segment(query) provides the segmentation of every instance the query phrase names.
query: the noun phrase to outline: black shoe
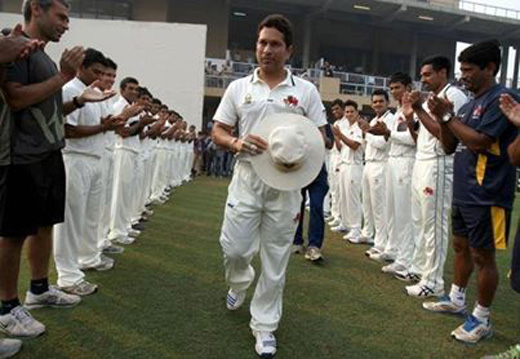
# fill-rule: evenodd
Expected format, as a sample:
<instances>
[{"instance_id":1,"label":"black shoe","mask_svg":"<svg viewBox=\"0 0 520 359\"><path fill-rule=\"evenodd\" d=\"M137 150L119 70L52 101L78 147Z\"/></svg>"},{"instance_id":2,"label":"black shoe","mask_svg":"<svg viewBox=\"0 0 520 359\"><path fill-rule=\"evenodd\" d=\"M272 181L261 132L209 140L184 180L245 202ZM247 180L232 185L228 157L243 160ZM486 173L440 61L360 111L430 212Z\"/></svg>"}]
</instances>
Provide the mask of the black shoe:
<instances>
[{"instance_id":1,"label":"black shoe","mask_svg":"<svg viewBox=\"0 0 520 359\"><path fill-rule=\"evenodd\" d=\"M132 225L132 229L136 230L141 231L145 230L145 226L144 223L139 223Z\"/></svg>"}]
</instances>

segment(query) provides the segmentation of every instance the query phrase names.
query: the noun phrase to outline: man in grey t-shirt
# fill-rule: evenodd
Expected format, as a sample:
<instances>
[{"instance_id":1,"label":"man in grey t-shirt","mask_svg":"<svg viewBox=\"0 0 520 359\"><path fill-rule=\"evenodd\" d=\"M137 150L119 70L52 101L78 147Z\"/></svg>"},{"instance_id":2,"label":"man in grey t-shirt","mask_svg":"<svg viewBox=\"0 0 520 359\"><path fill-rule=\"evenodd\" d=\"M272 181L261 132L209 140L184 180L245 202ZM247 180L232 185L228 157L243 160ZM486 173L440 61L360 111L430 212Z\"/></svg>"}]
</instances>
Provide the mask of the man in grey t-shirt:
<instances>
[{"instance_id":1,"label":"man in grey t-shirt","mask_svg":"<svg viewBox=\"0 0 520 359\"><path fill-rule=\"evenodd\" d=\"M48 285L49 262L52 249L52 233L53 225L63 220L65 192L65 173L60 149L63 145L62 118L89 101L101 101L105 96L92 89L64 105L61 99L61 87L74 77L84 57L82 47L76 47L71 50L65 50L61 58L59 70L46 53L40 49L14 64L8 69L5 82L2 86L7 104L10 109L12 122L11 147L11 163L8 168L4 192L5 207L0 214L0 299L2 305L0 309L0 329L12 336L35 337L45 332L45 326L28 314L27 309L49 306L58 307L69 307L80 303L80 297L66 294ZM23 9L25 23L22 31L27 40L35 39L43 43L58 42L69 26L69 6L67 0L24 0ZM21 252L25 240L27 244L31 274L31 284L26 296L24 308L20 305L17 286Z\"/></svg>"}]
</instances>

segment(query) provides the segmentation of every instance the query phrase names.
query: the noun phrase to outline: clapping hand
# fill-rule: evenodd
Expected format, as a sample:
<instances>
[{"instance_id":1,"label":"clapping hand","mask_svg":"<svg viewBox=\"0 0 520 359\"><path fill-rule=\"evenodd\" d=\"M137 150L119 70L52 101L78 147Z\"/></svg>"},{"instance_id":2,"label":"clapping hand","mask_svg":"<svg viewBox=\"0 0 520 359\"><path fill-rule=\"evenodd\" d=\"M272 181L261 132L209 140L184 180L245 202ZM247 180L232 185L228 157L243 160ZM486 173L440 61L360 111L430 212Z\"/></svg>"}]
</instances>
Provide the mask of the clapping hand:
<instances>
[{"instance_id":1,"label":"clapping hand","mask_svg":"<svg viewBox=\"0 0 520 359\"><path fill-rule=\"evenodd\" d=\"M445 98L441 98L433 94L429 96L427 103L432 114L436 117L438 121L442 122L443 117L447 114L453 112L454 106L452 102Z\"/></svg>"},{"instance_id":2,"label":"clapping hand","mask_svg":"<svg viewBox=\"0 0 520 359\"><path fill-rule=\"evenodd\" d=\"M373 126L371 126L368 132L374 135L379 136L383 136L387 135L389 131L388 128L385 123L381 121L377 121Z\"/></svg>"},{"instance_id":3,"label":"clapping hand","mask_svg":"<svg viewBox=\"0 0 520 359\"><path fill-rule=\"evenodd\" d=\"M520 103L514 100L511 95L507 94L502 94L500 98L500 108L503 113L515 126L520 127Z\"/></svg>"},{"instance_id":4,"label":"clapping hand","mask_svg":"<svg viewBox=\"0 0 520 359\"><path fill-rule=\"evenodd\" d=\"M108 115L110 116L103 117L101 120L101 124L102 124L105 131L113 131L120 127L124 126L126 122L124 118L116 116Z\"/></svg>"},{"instance_id":5,"label":"clapping hand","mask_svg":"<svg viewBox=\"0 0 520 359\"><path fill-rule=\"evenodd\" d=\"M15 27L8 36L1 38L0 43L0 63L8 63L27 58L31 53L46 46L44 42L37 40L32 40L23 36L22 25L18 24Z\"/></svg>"},{"instance_id":6,"label":"clapping hand","mask_svg":"<svg viewBox=\"0 0 520 359\"><path fill-rule=\"evenodd\" d=\"M72 80L76 75L77 71L83 62L85 56L83 47L77 46L70 49L72 50L65 49L63 53L60 60L60 73L66 82Z\"/></svg>"},{"instance_id":7,"label":"clapping hand","mask_svg":"<svg viewBox=\"0 0 520 359\"><path fill-rule=\"evenodd\" d=\"M116 95L116 92L112 90L101 91L99 88L100 80L97 80L85 89L78 99L82 103L87 103L102 102Z\"/></svg>"},{"instance_id":8,"label":"clapping hand","mask_svg":"<svg viewBox=\"0 0 520 359\"><path fill-rule=\"evenodd\" d=\"M369 121L368 121L363 117L360 116L357 121L360 128L364 133L369 132L370 128L370 126Z\"/></svg>"}]
</instances>

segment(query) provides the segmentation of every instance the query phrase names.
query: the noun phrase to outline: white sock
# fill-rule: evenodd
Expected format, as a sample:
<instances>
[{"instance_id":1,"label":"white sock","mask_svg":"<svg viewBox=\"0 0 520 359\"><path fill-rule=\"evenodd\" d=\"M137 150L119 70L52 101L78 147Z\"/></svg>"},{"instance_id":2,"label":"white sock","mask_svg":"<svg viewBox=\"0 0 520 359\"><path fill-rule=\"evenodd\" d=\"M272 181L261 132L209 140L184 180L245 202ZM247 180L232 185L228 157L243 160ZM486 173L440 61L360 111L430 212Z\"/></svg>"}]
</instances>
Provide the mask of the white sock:
<instances>
[{"instance_id":1,"label":"white sock","mask_svg":"<svg viewBox=\"0 0 520 359\"><path fill-rule=\"evenodd\" d=\"M458 306L462 307L466 305L466 288L457 286L458 285L452 284L451 289L449 296L451 301Z\"/></svg>"},{"instance_id":2,"label":"white sock","mask_svg":"<svg viewBox=\"0 0 520 359\"><path fill-rule=\"evenodd\" d=\"M490 308L488 307L481 306L480 304L476 303L473 313L473 316L477 318L480 321L486 323L489 321L490 313Z\"/></svg>"}]
</instances>

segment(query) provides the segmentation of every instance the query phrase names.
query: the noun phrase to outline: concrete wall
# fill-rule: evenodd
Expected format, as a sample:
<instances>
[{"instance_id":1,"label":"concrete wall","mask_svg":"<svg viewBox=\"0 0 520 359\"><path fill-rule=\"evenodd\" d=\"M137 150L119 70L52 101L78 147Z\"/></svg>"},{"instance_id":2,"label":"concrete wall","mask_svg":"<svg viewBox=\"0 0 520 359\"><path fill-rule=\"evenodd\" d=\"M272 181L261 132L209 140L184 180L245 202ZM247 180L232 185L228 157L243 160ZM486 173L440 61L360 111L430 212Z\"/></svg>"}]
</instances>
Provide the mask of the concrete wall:
<instances>
[{"instance_id":1,"label":"concrete wall","mask_svg":"<svg viewBox=\"0 0 520 359\"><path fill-rule=\"evenodd\" d=\"M228 1L224 0L192 0L188 1L182 0L169 0L169 10L168 21L173 22L201 24L206 24L208 28L206 53L206 57L225 58L226 52L228 45L229 15L229 8Z\"/></svg>"},{"instance_id":2,"label":"concrete wall","mask_svg":"<svg viewBox=\"0 0 520 359\"><path fill-rule=\"evenodd\" d=\"M57 63L64 48L69 48L75 45L95 48L105 53L119 65L117 83L125 76L134 76L155 95L172 108L180 112L188 122L200 128L202 121L204 86L204 71L206 27L201 25L159 23L107 20L72 19L70 32L66 33L59 44L50 43L46 50ZM22 20L21 15L0 13L0 24L13 24Z\"/></svg>"}]
</instances>

